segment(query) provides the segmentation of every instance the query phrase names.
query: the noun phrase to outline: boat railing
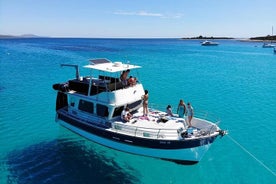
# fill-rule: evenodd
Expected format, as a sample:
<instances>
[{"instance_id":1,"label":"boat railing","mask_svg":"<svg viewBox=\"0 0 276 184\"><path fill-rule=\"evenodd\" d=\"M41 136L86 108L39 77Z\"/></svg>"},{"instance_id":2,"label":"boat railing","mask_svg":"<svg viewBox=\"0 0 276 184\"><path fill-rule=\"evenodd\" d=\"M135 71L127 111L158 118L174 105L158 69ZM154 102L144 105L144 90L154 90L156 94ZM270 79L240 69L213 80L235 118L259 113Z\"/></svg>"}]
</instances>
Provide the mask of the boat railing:
<instances>
[{"instance_id":1,"label":"boat railing","mask_svg":"<svg viewBox=\"0 0 276 184\"><path fill-rule=\"evenodd\" d=\"M194 121L192 121L194 127L195 127L203 131L208 134L211 134L218 130L217 129L217 128L220 122L220 119L212 113L202 110L198 109L194 109ZM150 109L149 110L153 112L158 110L155 109L160 109L161 105L159 104L155 104L151 103L150 105ZM162 105L163 108L166 106ZM176 113L175 116L178 116Z\"/></svg>"},{"instance_id":2,"label":"boat railing","mask_svg":"<svg viewBox=\"0 0 276 184\"><path fill-rule=\"evenodd\" d=\"M179 132L175 129L163 129L165 128L160 129L156 128L151 128L141 127L130 125L132 126L119 123L113 123L113 130L116 130L114 131L119 132L136 137L150 138L157 139L179 139Z\"/></svg>"},{"instance_id":3,"label":"boat railing","mask_svg":"<svg viewBox=\"0 0 276 184\"><path fill-rule=\"evenodd\" d=\"M219 125L220 121L220 120L215 114L199 109L194 109L194 117L195 117L206 120L213 123L217 125ZM149 110L152 111L160 111L159 109L161 109L161 111L166 111L165 110L166 106L158 104L150 103L149 106ZM175 111L177 110L175 109L174 109ZM176 116L178 115L176 114L175 114Z\"/></svg>"},{"instance_id":4,"label":"boat railing","mask_svg":"<svg viewBox=\"0 0 276 184\"><path fill-rule=\"evenodd\" d=\"M206 111L198 110L196 109L194 112L194 119L197 121L194 121L193 126L197 127L198 128L202 131L205 131L205 133L210 135L216 131L217 131L217 128L220 122L220 119L218 117L211 113Z\"/></svg>"},{"instance_id":5,"label":"boat railing","mask_svg":"<svg viewBox=\"0 0 276 184\"><path fill-rule=\"evenodd\" d=\"M220 120L217 116L212 113L206 111L195 109L194 112L194 117L195 117L206 120L217 125L219 125L220 121Z\"/></svg>"}]
</instances>

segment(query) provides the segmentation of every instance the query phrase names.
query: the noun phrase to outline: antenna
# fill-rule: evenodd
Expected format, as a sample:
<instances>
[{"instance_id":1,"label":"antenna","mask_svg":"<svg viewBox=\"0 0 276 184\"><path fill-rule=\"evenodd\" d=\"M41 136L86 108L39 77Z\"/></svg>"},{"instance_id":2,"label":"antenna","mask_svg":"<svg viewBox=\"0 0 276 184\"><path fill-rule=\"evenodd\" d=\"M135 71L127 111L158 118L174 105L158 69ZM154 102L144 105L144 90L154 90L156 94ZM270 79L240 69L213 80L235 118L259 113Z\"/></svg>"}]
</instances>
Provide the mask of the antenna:
<instances>
[{"instance_id":1,"label":"antenna","mask_svg":"<svg viewBox=\"0 0 276 184\"><path fill-rule=\"evenodd\" d=\"M79 80L80 80L79 69L78 65L68 64L61 64L61 67L67 66L68 67L74 67L76 70L76 79Z\"/></svg>"}]
</instances>

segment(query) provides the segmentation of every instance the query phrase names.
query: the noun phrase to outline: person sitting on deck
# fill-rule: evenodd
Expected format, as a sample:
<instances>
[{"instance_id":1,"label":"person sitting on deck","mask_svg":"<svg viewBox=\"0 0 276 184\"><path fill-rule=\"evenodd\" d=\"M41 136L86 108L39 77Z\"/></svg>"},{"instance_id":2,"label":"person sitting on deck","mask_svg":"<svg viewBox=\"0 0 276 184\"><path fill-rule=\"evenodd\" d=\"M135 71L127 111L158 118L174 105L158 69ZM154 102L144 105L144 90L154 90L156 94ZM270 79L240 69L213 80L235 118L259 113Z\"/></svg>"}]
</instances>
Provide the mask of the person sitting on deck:
<instances>
[{"instance_id":1,"label":"person sitting on deck","mask_svg":"<svg viewBox=\"0 0 276 184\"><path fill-rule=\"evenodd\" d=\"M169 116L173 116L172 109L171 110L171 105L168 105L166 111L167 115Z\"/></svg>"},{"instance_id":2,"label":"person sitting on deck","mask_svg":"<svg viewBox=\"0 0 276 184\"><path fill-rule=\"evenodd\" d=\"M121 119L126 122L127 122L131 121L129 120L132 119L132 115L129 111L129 108L127 107L122 111L121 115Z\"/></svg>"}]
</instances>

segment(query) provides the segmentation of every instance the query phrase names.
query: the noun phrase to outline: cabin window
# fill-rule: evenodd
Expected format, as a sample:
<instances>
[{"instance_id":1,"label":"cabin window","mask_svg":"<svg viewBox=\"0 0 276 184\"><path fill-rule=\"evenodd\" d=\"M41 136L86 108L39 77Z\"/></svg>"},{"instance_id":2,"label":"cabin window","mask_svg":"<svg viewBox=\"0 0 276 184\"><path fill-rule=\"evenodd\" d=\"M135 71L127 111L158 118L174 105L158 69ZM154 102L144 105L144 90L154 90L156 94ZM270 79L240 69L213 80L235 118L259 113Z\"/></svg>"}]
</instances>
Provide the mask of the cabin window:
<instances>
[{"instance_id":1,"label":"cabin window","mask_svg":"<svg viewBox=\"0 0 276 184\"><path fill-rule=\"evenodd\" d=\"M130 109L134 109L139 106L141 105L142 101L143 100L139 100L137 101L127 105Z\"/></svg>"},{"instance_id":2,"label":"cabin window","mask_svg":"<svg viewBox=\"0 0 276 184\"><path fill-rule=\"evenodd\" d=\"M94 111L94 106L92 102L84 101L85 100L80 100L79 105L79 110L81 110L89 113L93 113Z\"/></svg>"},{"instance_id":3,"label":"cabin window","mask_svg":"<svg viewBox=\"0 0 276 184\"><path fill-rule=\"evenodd\" d=\"M107 117L109 115L108 108L109 107L99 104L97 104L97 115L103 117Z\"/></svg>"},{"instance_id":4,"label":"cabin window","mask_svg":"<svg viewBox=\"0 0 276 184\"><path fill-rule=\"evenodd\" d=\"M113 114L113 117L120 116L122 111L123 111L124 107L125 106L119 106L121 107L116 107Z\"/></svg>"},{"instance_id":5,"label":"cabin window","mask_svg":"<svg viewBox=\"0 0 276 184\"><path fill-rule=\"evenodd\" d=\"M75 101L74 97L71 97L70 100L70 104L73 108L75 105Z\"/></svg>"}]
</instances>

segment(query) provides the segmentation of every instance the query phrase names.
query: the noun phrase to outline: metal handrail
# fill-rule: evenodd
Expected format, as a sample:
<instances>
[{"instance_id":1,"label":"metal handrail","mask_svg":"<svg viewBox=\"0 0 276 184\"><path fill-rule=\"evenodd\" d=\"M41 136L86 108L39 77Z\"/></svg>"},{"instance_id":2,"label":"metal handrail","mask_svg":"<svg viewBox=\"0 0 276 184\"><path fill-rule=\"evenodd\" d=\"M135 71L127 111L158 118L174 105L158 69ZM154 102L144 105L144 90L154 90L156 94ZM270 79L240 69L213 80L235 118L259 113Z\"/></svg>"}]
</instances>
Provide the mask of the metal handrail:
<instances>
[{"instance_id":1,"label":"metal handrail","mask_svg":"<svg viewBox=\"0 0 276 184\"><path fill-rule=\"evenodd\" d=\"M220 119L215 115L214 114L207 111L206 111L199 109L194 109L194 117L197 118L203 119L211 122L217 125L219 125L220 121ZM161 111L164 111L164 106L165 107L164 105L161 106L160 104L150 103L149 105L150 109L149 107L150 110L155 110L159 111L160 107L162 107L163 107L163 108L161 108Z\"/></svg>"},{"instance_id":2,"label":"metal handrail","mask_svg":"<svg viewBox=\"0 0 276 184\"><path fill-rule=\"evenodd\" d=\"M211 122L217 125L220 123L220 119L218 117L211 113L206 111L199 110L195 110L194 113L194 117L206 120Z\"/></svg>"},{"instance_id":3,"label":"metal handrail","mask_svg":"<svg viewBox=\"0 0 276 184\"><path fill-rule=\"evenodd\" d=\"M116 129L114 130L118 131L133 135L137 137L148 137L146 136L157 138L163 137L170 138L178 138L180 133L175 129L171 129L167 128L166 129L160 128L152 128L135 126L131 126L123 124L116 123L115 122L114 127L115 125L120 127L120 129ZM207 135L213 134L216 130L217 125L220 123L220 120L212 114L208 112L195 110L195 114L194 118L197 119L199 124L201 120L210 122L210 124L201 129L204 135L209 134ZM154 106L156 107L156 104L151 104L151 108L148 110L153 111L159 111L158 108L153 108ZM162 111L161 111L159 112L164 112Z\"/></svg>"},{"instance_id":4,"label":"metal handrail","mask_svg":"<svg viewBox=\"0 0 276 184\"><path fill-rule=\"evenodd\" d=\"M162 137L173 138L171 137L177 138L179 135L176 129L172 129L166 128L168 129L158 128L149 128L145 127L133 126L117 123L113 123L113 127L116 132L122 132L133 135L136 137L151 137L158 138L164 136Z\"/></svg>"}]
</instances>

